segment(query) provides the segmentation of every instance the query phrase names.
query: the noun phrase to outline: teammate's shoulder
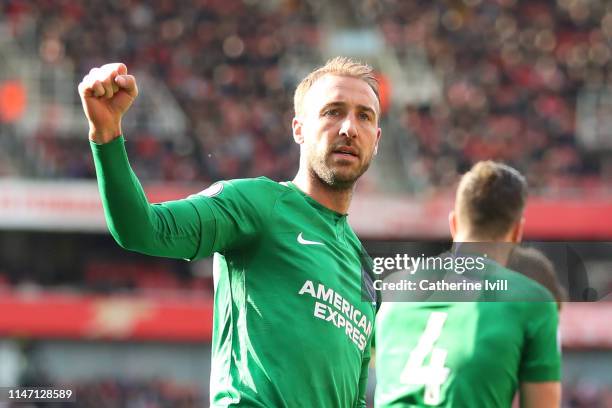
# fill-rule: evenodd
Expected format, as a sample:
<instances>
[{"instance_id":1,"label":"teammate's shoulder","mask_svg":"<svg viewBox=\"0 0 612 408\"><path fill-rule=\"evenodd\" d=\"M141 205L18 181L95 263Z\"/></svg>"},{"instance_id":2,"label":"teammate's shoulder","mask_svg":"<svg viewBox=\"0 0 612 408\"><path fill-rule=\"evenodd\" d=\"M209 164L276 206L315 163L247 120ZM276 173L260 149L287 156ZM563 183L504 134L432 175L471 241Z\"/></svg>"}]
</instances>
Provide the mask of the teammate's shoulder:
<instances>
[{"instance_id":1,"label":"teammate's shoulder","mask_svg":"<svg viewBox=\"0 0 612 408\"><path fill-rule=\"evenodd\" d=\"M498 268L499 278L507 280L510 293L511 297L516 298L520 300L542 302L556 302L552 294L546 287L532 279L518 272L502 266Z\"/></svg>"}]
</instances>

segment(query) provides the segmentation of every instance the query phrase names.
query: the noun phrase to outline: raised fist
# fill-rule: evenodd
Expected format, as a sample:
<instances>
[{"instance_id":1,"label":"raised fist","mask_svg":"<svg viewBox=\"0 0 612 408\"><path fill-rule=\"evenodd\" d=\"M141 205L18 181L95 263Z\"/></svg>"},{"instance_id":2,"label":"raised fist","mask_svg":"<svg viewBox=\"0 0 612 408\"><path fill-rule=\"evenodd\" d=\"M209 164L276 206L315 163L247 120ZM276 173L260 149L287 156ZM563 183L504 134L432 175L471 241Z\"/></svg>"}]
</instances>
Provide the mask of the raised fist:
<instances>
[{"instance_id":1,"label":"raised fist","mask_svg":"<svg viewBox=\"0 0 612 408\"><path fill-rule=\"evenodd\" d=\"M89 123L89 139L99 144L110 142L121 134L121 119L123 115L129 108L138 94L138 90L135 77L127 74L127 67L122 63L110 63L98 68L92 68L79 84L78 89L84 111Z\"/></svg>"}]
</instances>

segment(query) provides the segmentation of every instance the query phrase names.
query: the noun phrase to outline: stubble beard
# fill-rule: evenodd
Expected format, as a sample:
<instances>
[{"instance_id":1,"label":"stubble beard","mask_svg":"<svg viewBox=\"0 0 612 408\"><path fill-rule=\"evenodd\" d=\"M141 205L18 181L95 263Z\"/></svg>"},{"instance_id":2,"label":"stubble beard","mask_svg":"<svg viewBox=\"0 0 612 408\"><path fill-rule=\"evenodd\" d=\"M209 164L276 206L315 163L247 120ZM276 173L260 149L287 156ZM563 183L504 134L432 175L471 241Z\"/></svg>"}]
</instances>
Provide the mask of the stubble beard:
<instances>
[{"instance_id":1,"label":"stubble beard","mask_svg":"<svg viewBox=\"0 0 612 408\"><path fill-rule=\"evenodd\" d=\"M366 172L369 167L371 160L364 164L356 171L348 172L344 172L340 169L336 168L332 165L328 164L328 160L331 160L332 151L328 150L323 154L314 154L309 157L308 162L308 168L311 178L317 180L323 185L332 190L339 191L352 190L357 180Z\"/></svg>"}]
</instances>

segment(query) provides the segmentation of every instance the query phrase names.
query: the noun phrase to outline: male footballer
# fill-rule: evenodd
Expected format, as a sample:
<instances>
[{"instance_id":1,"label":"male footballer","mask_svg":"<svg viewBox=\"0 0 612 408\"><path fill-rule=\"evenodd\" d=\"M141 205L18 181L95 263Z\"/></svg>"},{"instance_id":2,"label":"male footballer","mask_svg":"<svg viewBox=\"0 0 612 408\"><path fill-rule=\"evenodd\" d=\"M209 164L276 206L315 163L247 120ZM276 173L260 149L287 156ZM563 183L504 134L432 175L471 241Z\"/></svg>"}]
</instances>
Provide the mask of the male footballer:
<instances>
[{"instance_id":1,"label":"male footballer","mask_svg":"<svg viewBox=\"0 0 612 408\"><path fill-rule=\"evenodd\" d=\"M379 124L380 110L377 83L370 67L345 58L336 58L311 73L299 85L295 93L295 117L292 122L293 138L300 146L299 170L292 182L278 183L264 177L219 182L199 193L178 201L150 204L128 162L120 120L138 95L136 80L123 64L115 63L92 69L79 85L79 91L89 126L89 136L107 223L114 238L124 248L152 255L176 258L195 259L214 255L215 301L212 345L211 406L219 407L365 407L365 392L375 311L372 301L362 301L362 246L347 222L347 214L355 182L367 169L376 151L381 134Z\"/></svg>"},{"instance_id":2,"label":"male footballer","mask_svg":"<svg viewBox=\"0 0 612 408\"><path fill-rule=\"evenodd\" d=\"M536 408L560 407L560 352L557 333L558 315L556 304L549 291L534 281L505 267L513 243L519 242L522 236L524 207L527 189L524 177L510 166L488 161L479 163L462 177L456 195L455 208L449 218L454 244L451 254L455 258L468 256L481 258L483 269L463 272L458 279L477 284L484 277L496 287L508 290L495 292L478 292L474 299L462 292L452 296L450 291L437 295L437 301L383 303L377 316L376 337L376 359L377 385L375 401L377 407L511 407L516 390L520 389L521 407ZM429 271L417 271L423 279L436 274ZM471 301L459 301L463 296Z\"/></svg>"}]
</instances>

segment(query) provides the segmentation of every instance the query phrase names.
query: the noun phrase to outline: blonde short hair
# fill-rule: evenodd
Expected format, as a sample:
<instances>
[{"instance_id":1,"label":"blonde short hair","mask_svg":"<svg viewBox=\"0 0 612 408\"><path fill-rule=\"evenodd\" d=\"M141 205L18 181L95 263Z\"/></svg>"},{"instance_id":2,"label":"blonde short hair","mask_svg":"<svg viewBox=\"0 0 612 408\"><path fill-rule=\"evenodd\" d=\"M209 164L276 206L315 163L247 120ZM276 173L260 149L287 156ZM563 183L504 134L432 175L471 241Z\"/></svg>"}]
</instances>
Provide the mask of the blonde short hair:
<instances>
[{"instance_id":1,"label":"blonde short hair","mask_svg":"<svg viewBox=\"0 0 612 408\"><path fill-rule=\"evenodd\" d=\"M369 85L376 95L379 106L377 110L380 110L379 86L378 81L375 76L373 68L368 65L351 59L346 57L336 57L327 61L325 65L314 70L303 79L297 87L294 96L294 105L295 115L299 116L302 112L305 95L317 80L327 74L351 77L363 80Z\"/></svg>"}]
</instances>

